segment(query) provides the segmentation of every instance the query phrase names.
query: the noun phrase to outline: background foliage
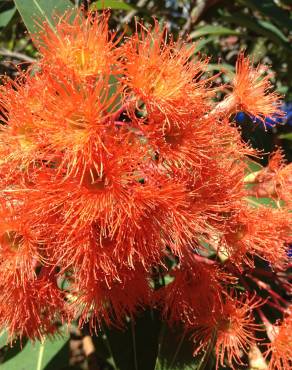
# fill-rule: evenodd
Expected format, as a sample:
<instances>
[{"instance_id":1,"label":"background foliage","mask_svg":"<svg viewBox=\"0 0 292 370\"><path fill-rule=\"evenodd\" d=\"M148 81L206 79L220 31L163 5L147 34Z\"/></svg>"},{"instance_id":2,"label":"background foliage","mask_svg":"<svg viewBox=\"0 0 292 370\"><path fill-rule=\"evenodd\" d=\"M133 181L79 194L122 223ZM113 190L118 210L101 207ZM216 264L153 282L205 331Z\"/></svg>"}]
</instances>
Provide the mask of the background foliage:
<instances>
[{"instance_id":1,"label":"background foliage","mask_svg":"<svg viewBox=\"0 0 292 370\"><path fill-rule=\"evenodd\" d=\"M260 61L269 64L274 76L273 82L280 93L285 94L285 101L292 101L292 87L291 83L292 69L292 0L286 0L176 0L107 0L89 1L51 0L0 0L0 71L1 75L17 76L19 69L25 69L38 55L27 31L36 32L38 27L32 22L32 15L41 22L45 17L52 21L51 15L58 10L61 14L69 7L83 6L93 10L112 8L111 27L130 35L135 27L135 20L143 18L144 22L152 25L154 17L167 25L174 38L183 37L197 44L197 52L211 56L209 68L211 74L223 69L228 72L224 78L228 83L228 73L232 75L238 51L244 48L256 63ZM0 369L6 370L95 369L147 370L160 369L213 369L213 355L197 360L192 358L189 340L178 328L169 328L159 321L157 312L146 312L122 332L115 329L103 331L91 337L86 327L80 333L73 328L63 330L63 335L53 340L48 339L45 343L32 343L15 341L12 348L6 345L5 332L0 335ZM256 147L268 152L278 145L284 147L287 158L291 160L291 141L288 137L292 127L288 125L266 130L247 121L242 124L242 136ZM88 350L87 361L84 361L84 352L80 348L85 346Z\"/></svg>"}]
</instances>

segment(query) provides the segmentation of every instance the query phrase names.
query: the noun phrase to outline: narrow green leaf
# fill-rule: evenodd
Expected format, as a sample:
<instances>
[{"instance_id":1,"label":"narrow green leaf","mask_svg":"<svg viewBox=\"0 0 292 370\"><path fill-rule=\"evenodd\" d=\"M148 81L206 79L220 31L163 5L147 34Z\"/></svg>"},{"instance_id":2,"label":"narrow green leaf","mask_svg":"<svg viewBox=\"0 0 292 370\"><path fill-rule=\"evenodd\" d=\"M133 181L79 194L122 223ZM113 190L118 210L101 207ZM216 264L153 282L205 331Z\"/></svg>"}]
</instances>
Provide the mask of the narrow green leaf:
<instances>
[{"instance_id":1,"label":"narrow green leaf","mask_svg":"<svg viewBox=\"0 0 292 370\"><path fill-rule=\"evenodd\" d=\"M292 52L292 49L286 37L279 28L272 24L268 22L254 18L248 16L241 13L234 13L227 16L222 16L223 20L240 26L245 27L253 31L258 34L262 35L266 37L275 43L275 44L284 46L290 52Z\"/></svg>"},{"instance_id":2,"label":"narrow green leaf","mask_svg":"<svg viewBox=\"0 0 292 370\"><path fill-rule=\"evenodd\" d=\"M16 7L11 8L0 13L0 27L6 27L7 25L10 21L14 15L16 11Z\"/></svg>"},{"instance_id":3,"label":"narrow green leaf","mask_svg":"<svg viewBox=\"0 0 292 370\"><path fill-rule=\"evenodd\" d=\"M278 208L276 201L270 198L260 198L252 196L249 196L245 198L249 205L255 208L258 208L264 206L270 208ZM282 201L280 205L284 205Z\"/></svg>"},{"instance_id":4,"label":"narrow green leaf","mask_svg":"<svg viewBox=\"0 0 292 370\"><path fill-rule=\"evenodd\" d=\"M101 10L111 8L109 9L123 10L127 10L129 11L134 9L134 7L128 4L121 0L98 0L90 5L90 10L96 11L97 10Z\"/></svg>"},{"instance_id":5,"label":"narrow green leaf","mask_svg":"<svg viewBox=\"0 0 292 370\"><path fill-rule=\"evenodd\" d=\"M43 24L41 23L46 22L54 29L56 20L54 16L60 16L70 9L74 9L73 4L68 0L18 0L13 0L29 32L33 34L37 32L39 28L38 24Z\"/></svg>"},{"instance_id":6,"label":"narrow green leaf","mask_svg":"<svg viewBox=\"0 0 292 370\"><path fill-rule=\"evenodd\" d=\"M259 25L263 27L265 29L272 32L274 34L281 39L285 43L289 41L288 39L279 28L274 25L270 22L262 20L258 20Z\"/></svg>"},{"instance_id":7,"label":"narrow green leaf","mask_svg":"<svg viewBox=\"0 0 292 370\"><path fill-rule=\"evenodd\" d=\"M36 370L42 370L43 357L44 357L45 342L43 343L41 343L40 346L38 353L37 362Z\"/></svg>"},{"instance_id":8,"label":"narrow green leaf","mask_svg":"<svg viewBox=\"0 0 292 370\"><path fill-rule=\"evenodd\" d=\"M282 139L288 140L292 140L292 133L285 133L287 134L283 134L279 135L279 138Z\"/></svg>"},{"instance_id":9,"label":"narrow green leaf","mask_svg":"<svg viewBox=\"0 0 292 370\"><path fill-rule=\"evenodd\" d=\"M195 51L196 53L200 51L200 50L204 48L205 45L209 43L214 41L214 38L212 37L205 37L207 38L203 38L195 42Z\"/></svg>"},{"instance_id":10,"label":"narrow green leaf","mask_svg":"<svg viewBox=\"0 0 292 370\"><path fill-rule=\"evenodd\" d=\"M239 32L236 31L225 27L219 26L207 25L199 28L195 31L190 34L190 38L193 39L201 37L207 35L223 36L232 35L239 35Z\"/></svg>"},{"instance_id":11,"label":"narrow green leaf","mask_svg":"<svg viewBox=\"0 0 292 370\"><path fill-rule=\"evenodd\" d=\"M235 69L234 66L231 65L226 63L215 64L209 63L206 68L208 72L209 71L220 71L227 72L233 74L235 73Z\"/></svg>"},{"instance_id":12,"label":"narrow green leaf","mask_svg":"<svg viewBox=\"0 0 292 370\"><path fill-rule=\"evenodd\" d=\"M283 28L292 29L292 20L289 16L289 12L283 9L279 6L273 1L269 0L244 0L243 3L253 10L259 11L261 14L272 19L274 23L275 23L283 29Z\"/></svg>"}]
</instances>

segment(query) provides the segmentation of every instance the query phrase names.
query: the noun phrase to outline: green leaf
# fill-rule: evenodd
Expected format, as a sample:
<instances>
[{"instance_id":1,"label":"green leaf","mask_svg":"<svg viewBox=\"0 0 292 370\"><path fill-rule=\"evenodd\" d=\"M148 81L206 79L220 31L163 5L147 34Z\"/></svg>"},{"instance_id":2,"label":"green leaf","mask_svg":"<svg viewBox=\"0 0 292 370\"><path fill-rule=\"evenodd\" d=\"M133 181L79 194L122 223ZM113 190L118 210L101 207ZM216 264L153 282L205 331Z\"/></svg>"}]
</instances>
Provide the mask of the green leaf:
<instances>
[{"instance_id":1,"label":"green leaf","mask_svg":"<svg viewBox=\"0 0 292 370\"><path fill-rule=\"evenodd\" d=\"M193 356L194 344L190 337L190 333L187 333L181 325L176 325L171 327L164 322L159 340L160 344L159 357L159 365L158 369L173 370L181 370L196 369L199 362L200 358L194 358Z\"/></svg>"},{"instance_id":2,"label":"green leaf","mask_svg":"<svg viewBox=\"0 0 292 370\"><path fill-rule=\"evenodd\" d=\"M234 66L231 65L226 63L215 64L209 63L206 68L208 72L209 71L221 71L229 73L233 75L235 73L235 69Z\"/></svg>"},{"instance_id":3,"label":"green leaf","mask_svg":"<svg viewBox=\"0 0 292 370\"><path fill-rule=\"evenodd\" d=\"M10 21L14 15L16 11L16 7L11 8L0 13L0 27L6 27L7 25Z\"/></svg>"},{"instance_id":4,"label":"green leaf","mask_svg":"<svg viewBox=\"0 0 292 370\"><path fill-rule=\"evenodd\" d=\"M270 198L260 198L252 196L249 196L245 198L249 205L255 208L258 208L264 206L270 208L278 208L276 201ZM280 202L280 206L283 205L283 202Z\"/></svg>"},{"instance_id":5,"label":"green leaf","mask_svg":"<svg viewBox=\"0 0 292 370\"><path fill-rule=\"evenodd\" d=\"M0 365L0 370L52 370L61 368L67 364L63 362L69 357L68 336L63 336L65 337L56 338L52 340L48 339L43 343L38 341L34 343L28 341L27 344L13 356L6 360L5 363ZM54 360L59 356L59 361ZM13 347L9 350L13 351L15 347ZM64 354L63 356L60 356L60 352ZM64 350L67 348L67 351Z\"/></svg>"},{"instance_id":6,"label":"green leaf","mask_svg":"<svg viewBox=\"0 0 292 370\"><path fill-rule=\"evenodd\" d=\"M118 77L120 77L119 75L115 76L116 75L110 75L109 82L109 88L108 99L113 98L111 97L115 96L115 98L108 110L110 113L112 110L116 110L120 108L122 104L122 98L121 94L117 94L118 82Z\"/></svg>"},{"instance_id":7,"label":"green leaf","mask_svg":"<svg viewBox=\"0 0 292 370\"><path fill-rule=\"evenodd\" d=\"M119 10L127 10L129 11L134 9L134 7L128 4L121 0L122 1L116 0L98 0L90 5L90 10L94 11L99 10L107 9L107 8Z\"/></svg>"},{"instance_id":8,"label":"green leaf","mask_svg":"<svg viewBox=\"0 0 292 370\"><path fill-rule=\"evenodd\" d=\"M10 344L7 344L8 336L6 331L4 330L0 335L0 364L2 364L7 361L11 359L15 356L18 355L19 352L23 350L27 343L27 340L22 340L22 343L18 337L14 342L12 347ZM2 369L2 365L0 365L1 370Z\"/></svg>"},{"instance_id":9,"label":"green leaf","mask_svg":"<svg viewBox=\"0 0 292 370\"><path fill-rule=\"evenodd\" d=\"M275 35L284 42L287 43L289 42L288 38L285 36L281 30L270 22L262 20L258 20L259 25L265 29L272 32Z\"/></svg>"},{"instance_id":10,"label":"green leaf","mask_svg":"<svg viewBox=\"0 0 292 370\"><path fill-rule=\"evenodd\" d=\"M292 140L292 133L285 133L287 134L283 134L279 135L279 138L282 139L288 140Z\"/></svg>"},{"instance_id":11,"label":"green leaf","mask_svg":"<svg viewBox=\"0 0 292 370\"><path fill-rule=\"evenodd\" d=\"M263 169L263 166L257 162L253 160L249 159L246 159L247 167L247 174L253 173L259 171Z\"/></svg>"},{"instance_id":12,"label":"green leaf","mask_svg":"<svg viewBox=\"0 0 292 370\"><path fill-rule=\"evenodd\" d=\"M208 38L203 38L195 42L195 51L196 53L200 51L200 50L204 48L204 46L208 44L209 43L214 41L214 38L212 37L206 37Z\"/></svg>"},{"instance_id":13,"label":"green leaf","mask_svg":"<svg viewBox=\"0 0 292 370\"><path fill-rule=\"evenodd\" d=\"M39 28L38 24L41 24L46 21L54 30L56 21L55 16L61 16L70 9L74 9L73 4L68 0L13 0L29 32L33 34L37 32Z\"/></svg>"},{"instance_id":14,"label":"green leaf","mask_svg":"<svg viewBox=\"0 0 292 370\"><path fill-rule=\"evenodd\" d=\"M244 3L250 8L253 10L260 11L260 13L267 17L268 17L273 20L273 22L277 24L282 28L292 29L292 20L289 16L289 12L288 12L277 5L274 1L268 0L244 0L243 3Z\"/></svg>"},{"instance_id":15,"label":"green leaf","mask_svg":"<svg viewBox=\"0 0 292 370\"><path fill-rule=\"evenodd\" d=\"M54 341L49 344L49 346L45 347L44 356L44 360L42 369L45 370L53 370L60 369L64 368L69 365L70 353L69 343L69 339L68 338L60 339Z\"/></svg>"},{"instance_id":16,"label":"green leaf","mask_svg":"<svg viewBox=\"0 0 292 370\"><path fill-rule=\"evenodd\" d=\"M207 35L223 36L232 35L239 35L240 33L229 28L224 27L220 26L207 25L199 28L195 31L190 34L190 39L193 39L201 37Z\"/></svg>"},{"instance_id":17,"label":"green leaf","mask_svg":"<svg viewBox=\"0 0 292 370\"><path fill-rule=\"evenodd\" d=\"M234 23L240 26L245 27L253 31L258 34L262 35L269 39L278 45L279 44L283 46L290 52L292 52L292 48L288 41L287 37L283 34L281 30L271 23L269 22L250 17L241 13L235 13L226 16L222 14L222 19L226 21L234 24Z\"/></svg>"}]
</instances>

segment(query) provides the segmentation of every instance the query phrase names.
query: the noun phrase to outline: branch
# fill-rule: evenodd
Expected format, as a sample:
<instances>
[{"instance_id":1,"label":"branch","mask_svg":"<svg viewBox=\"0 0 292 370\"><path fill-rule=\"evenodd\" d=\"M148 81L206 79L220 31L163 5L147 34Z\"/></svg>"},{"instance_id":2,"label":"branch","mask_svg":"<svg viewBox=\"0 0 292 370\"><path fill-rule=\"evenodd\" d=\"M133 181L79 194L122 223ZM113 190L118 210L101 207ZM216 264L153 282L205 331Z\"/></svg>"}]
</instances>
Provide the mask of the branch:
<instances>
[{"instance_id":1,"label":"branch","mask_svg":"<svg viewBox=\"0 0 292 370\"><path fill-rule=\"evenodd\" d=\"M196 5L192 7L189 18L187 20L180 33L180 37L184 37L187 33L189 33L193 25L195 25L200 19L203 15L207 9L213 6L221 0L196 0Z\"/></svg>"},{"instance_id":2,"label":"branch","mask_svg":"<svg viewBox=\"0 0 292 370\"><path fill-rule=\"evenodd\" d=\"M25 61L29 63L31 63L35 62L35 59L24 54L19 52L13 51L11 51L7 49L1 48L0 51L0 55L9 57L14 58Z\"/></svg>"},{"instance_id":3,"label":"branch","mask_svg":"<svg viewBox=\"0 0 292 370\"><path fill-rule=\"evenodd\" d=\"M131 23L130 22L133 18L138 12L139 9L137 8L141 8L145 6L148 0L139 0L137 4L136 5L136 9L132 10L123 18L122 17L121 24L127 23Z\"/></svg>"}]
</instances>

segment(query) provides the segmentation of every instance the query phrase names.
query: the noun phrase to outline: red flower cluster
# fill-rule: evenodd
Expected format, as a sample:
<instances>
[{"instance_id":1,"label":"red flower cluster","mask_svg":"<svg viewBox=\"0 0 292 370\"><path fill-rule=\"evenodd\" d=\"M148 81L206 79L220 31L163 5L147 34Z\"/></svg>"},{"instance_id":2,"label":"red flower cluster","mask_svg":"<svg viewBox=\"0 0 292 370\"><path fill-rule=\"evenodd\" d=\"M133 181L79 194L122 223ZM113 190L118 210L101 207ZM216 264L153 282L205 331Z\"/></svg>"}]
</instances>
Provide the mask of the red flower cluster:
<instances>
[{"instance_id":1,"label":"red flower cluster","mask_svg":"<svg viewBox=\"0 0 292 370\"><path fill-rule=\"evenodd\" d=\"M0 286L0 326L8 329L11 338L16 335L39 338L56 330L55 321L69 322L77 318L81 327L88 320L93 326L103 323L123 326L124 317L133 317L138 310L149 305L160 307L166 320L183 323L196 343L196 350L208 348L208 343L213 342L219 362L241 363L241 356L255 340L256 325L251 314L260 304L247 294L234 293L238 273L247 266L252 271L255 257L268 261L276 268L284 266L290 226L288 209L256 208L250 201L244 180L247 168L247 156L255 152L241 141L240 135L232 120L234 113L244 110L261 118L279 112L278 95L267 91L269 83L242 53L239 57L234 84L222 102L216 103L216 91L212 79L204 74L209 60L193 57L195 48L172 40L156 25L151 31L139 24L136 34L123 41L108 30L108 14L99 16L89 15L86 19L77 16L71 24L69 15L60 20L55 31L45 24L42 35L35 39L42 57L28 72L2 86L0 98L2 118L0 138ZM279 344L283 334L271 347L274 368L288 360L288 349ZM157 290L152 285L157 270L159 278L172 275L173 281ZM288 176L282 176L277 197L288 198L285 185Z\"/></svg>"}]
</instances>

